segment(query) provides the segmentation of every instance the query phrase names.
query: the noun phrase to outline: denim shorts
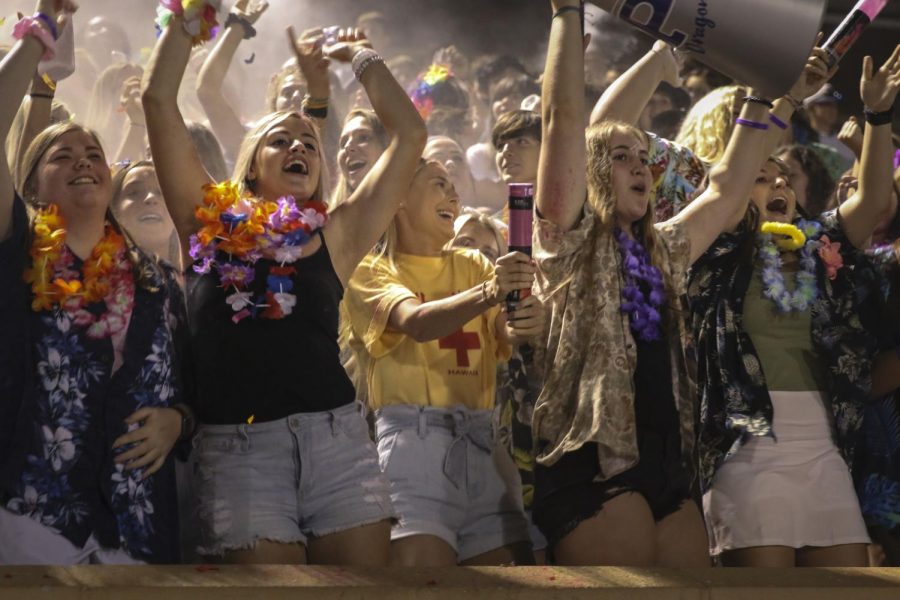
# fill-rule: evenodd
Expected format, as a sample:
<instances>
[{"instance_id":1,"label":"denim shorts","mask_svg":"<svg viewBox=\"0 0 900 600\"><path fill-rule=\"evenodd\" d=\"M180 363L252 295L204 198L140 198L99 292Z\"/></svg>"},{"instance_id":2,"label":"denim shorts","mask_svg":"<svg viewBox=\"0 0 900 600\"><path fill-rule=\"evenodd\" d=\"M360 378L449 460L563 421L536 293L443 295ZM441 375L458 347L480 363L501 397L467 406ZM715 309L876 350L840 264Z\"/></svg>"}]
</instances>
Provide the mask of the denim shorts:
<instances>
[{"instance_id":1,"label":"denim shorts","mask_svg":"<svg viewBox=\"0 0 900 600\"><path fill-rule=\"evenodd\" d=\"M307 545L308 540L359 526L393 518L388 482L379 469L378 456L368 433L368 427L355 402L331 411L295 414L283 419L263 423L232 425L201 425L194 439L193 465L198 553L203 556L219 556L229 550L252 548L260 540Z\"/></svg>"},{"instance_id":2,"label":"denim shorts","mask_svg":"<svg viewBox=\"0 0 900 600\"><path fill-rule=\"evenodd\" d=\"M506 545L530 541L528 523L523 510L520 479L514 463L506 451L494 444L490 411L474 411L459 407L452 409L398 405L383 408L376 412L379 461L391 485L391 498L400 521L392 528L392 540L417 535L432 535L441 538L456 551L458 560L462 561Z\"/></svg>"}]
</instances>

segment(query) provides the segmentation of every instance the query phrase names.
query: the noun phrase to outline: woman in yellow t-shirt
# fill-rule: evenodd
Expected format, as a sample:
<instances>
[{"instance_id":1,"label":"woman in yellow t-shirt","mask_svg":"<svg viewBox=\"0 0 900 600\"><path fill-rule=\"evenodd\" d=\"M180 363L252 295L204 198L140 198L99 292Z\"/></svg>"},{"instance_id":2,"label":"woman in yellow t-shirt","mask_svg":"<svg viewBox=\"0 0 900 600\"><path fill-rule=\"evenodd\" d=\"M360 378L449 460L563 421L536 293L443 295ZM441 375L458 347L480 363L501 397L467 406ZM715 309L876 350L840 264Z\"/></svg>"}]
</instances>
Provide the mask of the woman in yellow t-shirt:
<instances>
[{"instance_id":1,"label":"woman in yellow t-shirt","mask_svg":"<svg viewBox=\"0 0 900 600\"><path fill-rule=\"evenodd\" d=\"M392 529L391 555L393 564L424 566L472 564L531 563L532 557L517 472L507 452L495 451L490 417L494 402L497 361L507 359L512 345L536 336L543 327L541 304L533 297L523 300L509 321L500 304L510 291L532 287L535 270L528 256L516 252L499 258L496 269L475 250L443 249L454 234L453 224L459 212L459 198L442 164L423 161L379 252L366 259L351 278L345 300L351 328L350 341L368 385L370 406L375 410L380 463L392 486L392 500L400 521Z\"/></svg>"}]
</instances>

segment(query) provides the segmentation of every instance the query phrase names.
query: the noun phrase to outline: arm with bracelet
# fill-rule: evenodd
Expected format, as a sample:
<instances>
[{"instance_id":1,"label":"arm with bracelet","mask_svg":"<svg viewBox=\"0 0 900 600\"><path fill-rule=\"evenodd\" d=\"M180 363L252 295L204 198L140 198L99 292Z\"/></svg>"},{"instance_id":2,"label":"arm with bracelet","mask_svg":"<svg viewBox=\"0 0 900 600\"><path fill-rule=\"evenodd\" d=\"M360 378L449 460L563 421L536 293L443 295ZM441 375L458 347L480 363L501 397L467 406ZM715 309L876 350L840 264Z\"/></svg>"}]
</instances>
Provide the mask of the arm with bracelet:
<instances>
[{"instance_id":1,"label":"arm with bracelet","mask_svg":"<svg viewBox=\"0 0 900 600\"><path fill-rule=\"evenodd\" d=\"M254 25L268 8L268 2L262 1L238 0L228 15L218 41L209 53L200 70L196 84L198 99L209 120L210 127L218 139L229 162L233 163L235 159L234 153L239 146L246 131L237 112L230 104L223 93L224 82L230 65L241 42L257 35Z\"/></svg>"},{"instance_id":2,"label":"arm with bracelet","mask_svg":"<svg viewBox=\"0 0 900 600\"><path fill-rule=\"evenodd\" d=\"M864 134L858 187L856 192L838 208L846 234L856 248L866 247L876 226L890 206L893 170L893 145L891 135L891 126L894 102L900 89L900 45L898 45L885 63L878 70L874 69L871 57L865 57L860 85L861 96L866 108L865 115L866 124Z\"/></svg>"}]
</instances>

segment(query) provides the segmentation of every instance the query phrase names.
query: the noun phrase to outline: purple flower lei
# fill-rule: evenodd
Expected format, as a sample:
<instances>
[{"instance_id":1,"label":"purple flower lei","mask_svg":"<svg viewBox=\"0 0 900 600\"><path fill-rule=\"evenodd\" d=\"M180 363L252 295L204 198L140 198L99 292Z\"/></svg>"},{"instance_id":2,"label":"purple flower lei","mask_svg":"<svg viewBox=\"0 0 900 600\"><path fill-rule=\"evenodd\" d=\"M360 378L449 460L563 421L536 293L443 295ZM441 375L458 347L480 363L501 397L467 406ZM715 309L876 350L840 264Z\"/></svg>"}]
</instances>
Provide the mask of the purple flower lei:
<instances>
[{"instance_id":1,"label":"purple flower lei","mask_svg":"<svg viewBox=\"0 0 900 600\"><path fill-rule=\"evenodd\" d=\"M659 310L665 300L665 288L660 270L651 264L649 254L639 241L629 238L621 229L616 229L615 235L623 262L625 286L622 291L621 312L628 314L632 331L643 341L655 341L661 339L661 316ZM651 289L648 300L640 289L639 280L647 283Z\"/></svg>"}]
</instances>

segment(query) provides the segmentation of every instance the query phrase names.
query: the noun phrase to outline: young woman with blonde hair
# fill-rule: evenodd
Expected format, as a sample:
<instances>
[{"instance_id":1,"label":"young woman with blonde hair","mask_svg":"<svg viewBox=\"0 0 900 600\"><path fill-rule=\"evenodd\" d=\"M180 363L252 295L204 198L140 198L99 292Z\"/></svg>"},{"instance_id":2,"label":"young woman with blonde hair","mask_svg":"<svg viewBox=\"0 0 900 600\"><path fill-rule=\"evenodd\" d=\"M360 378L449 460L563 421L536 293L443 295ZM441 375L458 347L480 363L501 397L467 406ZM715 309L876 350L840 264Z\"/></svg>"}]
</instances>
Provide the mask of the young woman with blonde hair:
<instances>
[{"instance_id":1,"label":"young woman with blonde hair","mask_svg":"<svg viewBox=\"0 0 900 600\"><path fill-rule=\"evenodd\" d=\"M377 455L355 401L355 392L338 359L338 305L351 274L388 226L413 177L425 139L424 124L377 54L352 33L326 49L330 58L351 63L390 136L390 143L368 177L346 203L326 215L327 180L319 130L309 117L295 112L275 112L261 119L241 142L232 180L214 186L191 144L175 99L193 41L182 16L175 15L164 30L152 56L142 95L158 178L183 246L194 261L188 274L194 279L188 301L202 425L195 440L200 554L234 562L386 564L388 557L390 520L393 516L387 482L378 468ZM290 36L295 54L301 53L294 36Z\"/></svg>"}]
</instances>

